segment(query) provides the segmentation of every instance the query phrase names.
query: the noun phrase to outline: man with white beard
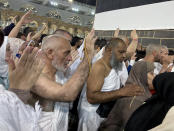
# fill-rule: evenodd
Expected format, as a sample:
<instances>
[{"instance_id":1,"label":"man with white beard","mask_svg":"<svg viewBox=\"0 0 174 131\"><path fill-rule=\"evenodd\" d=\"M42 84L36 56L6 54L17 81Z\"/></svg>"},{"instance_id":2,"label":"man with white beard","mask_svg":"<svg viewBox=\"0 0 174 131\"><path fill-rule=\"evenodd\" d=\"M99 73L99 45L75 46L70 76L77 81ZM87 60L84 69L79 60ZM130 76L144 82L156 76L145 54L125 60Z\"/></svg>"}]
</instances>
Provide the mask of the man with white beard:
<instances>
[{"instance_id":1,"label":"man with white beard","mask_svg":"<svg viewBox=\"0 0 174 131\"><path fill-rule=\"evenodd\" d=\"M85 91L86 92L84 96L82 96L81 101L79 104L79 115L80 119L78 129L78 131L96 131L98 128L100 124L104 119L104 118L109 112L108 110L107 113L103 112L100 110L102 106L105 108L105 106L103 103L113 102L119 98L124 96L128 96L141 95L142 91L140 88L135 85L125 85L125 87L120 89L120 85L121 85L119 76L118 71L122 69L122 63L125 57L126 51L126 45L123 40L122 40L118 38L114 38L106 45L105 50L103 57L93 64L92 69L89 75L87 83L87 87ZM109 110L113 109L112 108L111 106Z\"/></svg>"},{"instance_id":2,"label":"man with white beard","mask_svg":"<svg viewBox=\"0 0 174 131\"><path fill-rule=\"evenodd\" d=\"M161 73L168 72L173 72L174 70L173 64L173 60L172 56L167 55L169 54L169 52L167 46L163 46L165 45L161 46L161 51L160 52L161 58L159 62L154 62L155 69L154 70L154 76L155 76Z\"/></svg>"},{"instance_id":3,"label":"man with white beard","mask_svg":"<svg viewBox=\"0 0 174 131\"><path fill-rule=\"evenodd\" d=\"M64 72L65 72L68 67L69 62L72 60L71 55L71 50L70 41L65 37L63 35L55 34L47 37L43 40L42 47L43 52L46 54L45 61L45 67L35 85L32 89L32 93L33 97L32 98L28 103L32 105L33 101L35 101L39 100L40 104L41 105L43 110L42 114L42 118L40 120L39 124L42 130L45 131L58 131L56 130L67 131L68 129L68 116L69 106L70 102L74 101L81 90L83 86L82 86L86 80L89 72L89 68L94 52L94 44L96 39L94 36L94 31L91 31L87 37L85 39L85 49L86 51L83 59L76 71L73 75L67 82L63 81L59 81L60 79L55 77L57 71ZM59 102L55 108L54 110L54 107L55 102Z\"/></svg>"}]
</instances>

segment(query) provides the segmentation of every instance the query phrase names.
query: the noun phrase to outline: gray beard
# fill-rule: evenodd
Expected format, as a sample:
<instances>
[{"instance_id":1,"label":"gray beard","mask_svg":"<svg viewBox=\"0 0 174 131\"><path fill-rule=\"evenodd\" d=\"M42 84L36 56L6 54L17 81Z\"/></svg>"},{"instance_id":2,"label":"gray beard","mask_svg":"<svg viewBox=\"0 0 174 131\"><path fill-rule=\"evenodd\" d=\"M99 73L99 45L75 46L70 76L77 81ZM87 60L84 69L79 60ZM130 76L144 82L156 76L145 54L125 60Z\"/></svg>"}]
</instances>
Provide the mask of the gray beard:
<instances>
[{"instance_id":1,"label":"gray beard","mask_svg":"<svg viewBox=\"0 0 174 131\"><path fill-rule=\"evenodd\" d=\"M110 61L111 67L117 71L123 70L122 69L122 62L119 62L116 57L115 54L112 54L111 60Z\"/></svg>"}]
</instances>

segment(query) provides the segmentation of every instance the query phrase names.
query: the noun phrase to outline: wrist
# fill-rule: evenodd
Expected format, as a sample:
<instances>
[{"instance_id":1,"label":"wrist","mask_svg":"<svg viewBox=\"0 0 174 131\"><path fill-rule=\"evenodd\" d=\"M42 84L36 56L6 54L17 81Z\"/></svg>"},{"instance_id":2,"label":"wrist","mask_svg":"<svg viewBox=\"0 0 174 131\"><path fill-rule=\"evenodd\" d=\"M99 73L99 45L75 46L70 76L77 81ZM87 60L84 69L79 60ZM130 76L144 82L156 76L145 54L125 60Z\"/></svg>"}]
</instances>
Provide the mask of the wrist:
<instances>
[{"instance_id":1,"label":"wrist","mask_svg":"<svg viewBox=\"0 0 174 131\"><path fill-rule=\"evenodd\" d=\"M136 41L138 42L138 38L134 38L131 40Z\"/></svg>"},{"instance_id":2,"label":"wrist","mask_svg":"<svg viewBox=\"0 0 174 131\"><path fill-rule=\"evenodd\" d=\"M13 90L17 90L23 92L30 92L30 88L28 88L25 86L10 86L9 90L10 89Z\"/></svg>"},{"instance_id":3,"label":"wrist","mask_svg":"<svg viewBox=\"0 0 174 131\"><path fill-rule=\"evenodd\" d=\"M124 97L124 94L122 88L120 88L117 93L118 93L119 98L120 97ZM124 88L124 87L123 86L123 88Z\"/></svg>"}]
</instances>

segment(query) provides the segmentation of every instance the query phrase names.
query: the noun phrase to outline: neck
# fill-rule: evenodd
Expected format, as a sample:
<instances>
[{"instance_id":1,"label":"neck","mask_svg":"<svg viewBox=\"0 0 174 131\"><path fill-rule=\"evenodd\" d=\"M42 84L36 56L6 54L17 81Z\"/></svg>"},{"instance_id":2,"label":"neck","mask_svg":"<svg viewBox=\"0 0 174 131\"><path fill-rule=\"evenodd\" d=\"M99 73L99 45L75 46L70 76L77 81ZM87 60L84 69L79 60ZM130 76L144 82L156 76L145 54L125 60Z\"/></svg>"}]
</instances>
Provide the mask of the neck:
<instances>
[{"instance_id":1,"label":"neck","mask_svg":"<svg viewBox=\"0 0 174 131\"><path fill-rule=\"evenodd\" d=\"M55 78L56 70L52 65L53 64L47 63L42 72L43 73L48 75L49 77L54 79Z\"/></svg>"},{"instance_id":2,"label":"neck","mask_svg":"<svg viewBox=\"0 0 174 131\"><path fill-rule=\"evenodd\" d=\"M150 62L154 62L155 60L153 55L146 55L144 59L145 61Z\"/></svg>"},{"instance_id":3,"label":"neck","mask_svg":"<svg viewBox=\"0 0 174 131\"><path fill-rule=\"evenodd\" d=\"M110 59L111 59L109 55L105 53L104 54L102 58L103 60L109 68L112 68L110 63Z\"/></svg>"}]
</instances>

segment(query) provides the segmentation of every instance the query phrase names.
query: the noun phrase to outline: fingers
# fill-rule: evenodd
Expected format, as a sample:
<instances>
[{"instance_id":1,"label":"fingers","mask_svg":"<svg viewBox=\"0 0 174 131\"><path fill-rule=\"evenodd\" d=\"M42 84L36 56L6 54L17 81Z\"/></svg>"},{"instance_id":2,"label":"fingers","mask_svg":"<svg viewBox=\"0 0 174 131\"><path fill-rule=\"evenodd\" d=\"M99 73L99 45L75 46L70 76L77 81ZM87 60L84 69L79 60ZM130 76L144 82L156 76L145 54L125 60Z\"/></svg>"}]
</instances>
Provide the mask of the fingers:
<instances>
[{"instance_id":1,"label":"fingers","mask_svg":"<svg viewBox=\"0 0 174 131\"><path fill-rule=\"evenodd\" d=\"M27 36L27 41L30 41L31 39L32 32L29 32Z\"/></svg>"},{"instance_id":2,"label":"fingers","mask_svg":"<svg viewBox=\"0 0 174 131\"><path fill-rule=\"evenodd\" d=\"M120 31L118 27L116 31L115 29L114 37L117 38L119 34L119 30Z\"/></svg>"},{"instance_id":3,"label":"fingers","mask_svg":"<svg viewBox=\"0 0 174 131\"><path fill-rule=\"evenodd\" d=\"M11 73L16 67L15 68L15 63L12 57L8 60L8 70L10 75Z\"/></svg>"},{"instance_id":4,"label":"fingers","mask_svg":"<svg viewBox=\"0 0 174 131\"><path fill-rule=\"evenodd\" d=\"M33 74L36 76L34 77L38 77L38 74L39 76L42 71L45 65L45 61L43 60L45 60L45 56L44 52L40 51L38 51L33 63L31 66L31 69L36 72L33 72L37 74Z\"/></svg>"},{"instance_id":5,"label":"fingers","mask_svg":"<svg viewBox=\"0 0 174 131\"><path fill-rule=\"evenodd\" d=\"M26 17L27 17L31 15L32 11L33 10L29 10L26 14L23 15Z\"/></svg>"},{"instance_id":6,"label":"fingers","mask_svg":"<svg viewBox=\"0 0 174 131\"><path fill-rule=\"evenodd\" d=\"M37 54L39 49L37 47L33 49L32 46L30 52L31 52L28 56L28 58L26 64L27 68L31 68L32 64L33 64L36 57L35 57Z\"/></svg>"},{"instance_id":7,"label":"fingers","mask_svg":"<svg viewBox=\"0 0 174 131\"><path fill-rule=\"evenodd\" d=\"M95 32L93 28L90 33L87 35L86 40L87 40L91 41L94 37L95 36Z\"/></svg>"},{"instance_id":8,"label":"fingers","mask_svg":"<svg viewBox=\"0 0 174 131\"><path fill-rule=\"evenodd\" d=\"M27 46L29 47L26 47L19 61L18 65L19 67L23 66L21 67L25 66L26 63L29 55L30 53L31 48L30 50L31 47Z\"/></svg>"},{"instance_id":9,"label":"fingers","mask_svg":"<svg viewBox=\"0 0 174 131\"><path fill-rule=\"evenodd\" d=\"M17 53L22 54L24 50L27 46L28 42L24 42L19 49L19 52Z\"/></svg>"},{"instance_id":10,"label":"fingers","mask_svg":"<svg viewBox=\"0 0 174 131\"><path fill-rule=\"evenodd\" d=\"M95 45L95 43L98 38L99 37L94 37L92 41L92 43L94 43Z\"/></svg>"}]
</instances>

